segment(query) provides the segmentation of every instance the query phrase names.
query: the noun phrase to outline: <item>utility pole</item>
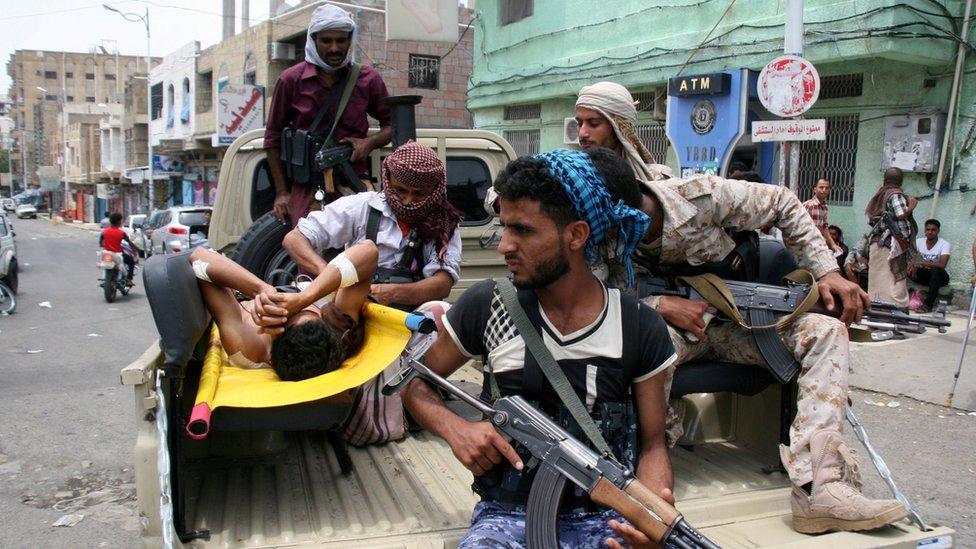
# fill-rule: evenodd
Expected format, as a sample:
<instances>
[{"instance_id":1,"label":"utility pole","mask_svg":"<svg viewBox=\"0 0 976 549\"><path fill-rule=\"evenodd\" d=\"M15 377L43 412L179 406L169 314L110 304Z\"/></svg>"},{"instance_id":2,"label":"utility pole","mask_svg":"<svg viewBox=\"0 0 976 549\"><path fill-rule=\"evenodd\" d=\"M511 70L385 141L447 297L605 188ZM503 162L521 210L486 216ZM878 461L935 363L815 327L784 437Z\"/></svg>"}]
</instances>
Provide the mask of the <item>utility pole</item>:
<instances>
[{"instance_id":1,"label":"utility pole","mask_svg":"<svg viewBox=\"0 0 976 549\"><path fill-rule=\"evenodd\" d=\"M804 45L803 0L787 0L786 18L785 22L784 55L790 55L803 56ZM782 144L780 151L780 164L779 185L787 186L796 194L798 190L798 176L800 144L794 141L787 141Z\"/></svg>"},{"instance_id":2,"label":"utility pole","mask_svg":"<svg viewBox=\"0 0 976 549\"><path fill-rule=\"evenodd\" d=\"M152 112L151 56L150 27L148 6L145 10L145 16L134 13L125 13L117 9L106 4L102 6L108 10L119 14L128 21L133 22L137 22L141 21L145 26L147 42L147 51L146 60L147 72L146 76L147 112L147 141L148 157L147 161L148 167L148 206L145 212L147 214L151 213L155 203L152 132L151 133Z\"/></svg>"}]
</instances>

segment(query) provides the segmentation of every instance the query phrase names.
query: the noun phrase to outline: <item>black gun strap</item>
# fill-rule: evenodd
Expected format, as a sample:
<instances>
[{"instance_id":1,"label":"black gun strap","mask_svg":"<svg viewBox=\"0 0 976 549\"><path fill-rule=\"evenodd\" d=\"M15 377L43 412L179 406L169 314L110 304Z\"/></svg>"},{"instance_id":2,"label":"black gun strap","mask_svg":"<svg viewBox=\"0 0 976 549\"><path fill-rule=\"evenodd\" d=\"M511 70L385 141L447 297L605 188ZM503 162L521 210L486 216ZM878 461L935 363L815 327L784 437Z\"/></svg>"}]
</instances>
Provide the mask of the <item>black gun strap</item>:
<instances>
[{"instance_id":1,"label":"black gun strap","mask_svg":"<svg viewBox=\"0 0 976 549\"><path fill-rule=\"evenodd\" d=\"M515 325L525 344L526 351L532 354L560 399L582 430L599 451L613 457L612 451L563 372L554 358L545 345L540 334L532 324L518 300L516 288L508 278L495 278L494 281L506 310Z\"/></svg>"},{"instance_id":2,"label":"black gun strap","mask_svg":"<svg viewBox=\"0 0 976 549\"><path fill-rule=\"evenodd\" d=\"M369 209L366 224L366 239L376 243L376 242L380 220L382 216L382 212L374 207L370 206Z\"/></svg>"},{"instance_id":3,"label":"black gun strap","mask_svg":"<svg viewBox=\"0 0 976 549\"><path fill-rule=\"evenodd\" d=\"M335 131L340 120L352 91L358 79L361 69L361 65L350 62L349 69L344 78L337 82L330 90L322 106L316 116L308 131L314 134L329 108L334 102L336 98L336 92L341 88L342 92L338 99L338 104L336 109L332 127L328 135L323 144L323 149L326 147Z\"/></svg>"}]
</instances>

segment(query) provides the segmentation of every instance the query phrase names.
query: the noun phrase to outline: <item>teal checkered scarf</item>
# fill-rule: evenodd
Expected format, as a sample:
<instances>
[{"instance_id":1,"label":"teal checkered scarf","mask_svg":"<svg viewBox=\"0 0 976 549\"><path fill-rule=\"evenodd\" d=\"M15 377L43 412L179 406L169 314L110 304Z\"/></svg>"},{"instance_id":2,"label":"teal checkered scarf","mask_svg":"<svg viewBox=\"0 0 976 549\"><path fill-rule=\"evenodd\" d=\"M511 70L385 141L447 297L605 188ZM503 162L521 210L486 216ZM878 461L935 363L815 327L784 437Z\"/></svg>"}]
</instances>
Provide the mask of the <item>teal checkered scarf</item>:
<instances>
[{"instance_id":1,"label":"teal checkered scarf","mask_svg":"<svg viewBox=\"0 0 976 549\"><path fill-rule=\"evenodd\" d=\"M579 218L589 224L591 234L585 248L587 258L591 263L603 259L609 264L618 260L625 268L628 287L634 284L632 254L641 240L651 221L646 213L625 205L622 200L614 204L603 179L598 173L590 158L585 152L560 149L534 156L547 164L549 172L561 182Z\"/></svg>"}]
</instances>

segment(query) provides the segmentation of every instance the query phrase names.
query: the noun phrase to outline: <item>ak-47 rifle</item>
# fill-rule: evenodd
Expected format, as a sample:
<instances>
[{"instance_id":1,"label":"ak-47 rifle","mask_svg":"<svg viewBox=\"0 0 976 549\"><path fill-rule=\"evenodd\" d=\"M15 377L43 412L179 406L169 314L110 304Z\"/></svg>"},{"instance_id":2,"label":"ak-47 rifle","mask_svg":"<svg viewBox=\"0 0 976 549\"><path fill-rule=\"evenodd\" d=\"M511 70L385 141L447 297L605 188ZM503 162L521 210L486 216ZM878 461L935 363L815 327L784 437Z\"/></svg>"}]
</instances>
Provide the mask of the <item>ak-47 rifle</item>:
<instances>
[{"instance_id":1,"label":"ak-47 rifle","mask_svg":"<svg viewBox=\"0 0 976 549\"><path fill-rule=\"evenodd\" d=\"M336 170L349 188L357 192L365 192L367 189L360 179L350 164L350 160L353 150L353 146L347 143L343 143L332 147L323 147L315 154L314 161L316 170L323 172L332 169Z\"/></svg>"},{"instance_id":2,"label":"ak-47 rifle","mask_svg":"<svg viewBox=\"0 0 976 549\"><path fill-rule=\"evenodd\" d=\"M561 488L565 478L585 490L593 501L615 510L651 539L667 548L694 549L718 549L716 545L689 524L674 507L640 483L629 469L619 463L610 455L600 455L572 436L520 396L507 396L499 398L490 405L468 394L418 361L409 357L409 365L384 387L383 393L389 395L399 391L415 377L421 377L475 408L497 429L522 445L533 455L527 467L539 467L531 489L527 508L526 533L528 545L534 549L557 548L555 513L561 490L552 490L553 486ZM540 494L554 494L548 501L541 501Z\"/></svg>"},{"instance_id":3,"label":"ak-47 rifle","mask_svg":"<svg viewBox=\"0 0 976 549\"><path fill-rule=\"evenodd\" d=\"M692 277L670 280L653 277L639 277L638 282L638 298L652 295L680 297L696 301L706 301L722 310L717 304L712 302L716 299L724 301L730 311L733 306L737 309L741 318L751 326L759 349L766 361L770 371L783 384L795 378L799 370L799 366L783 345L775 326L778 318L796 312L804 303L811 291L811 284L789 282L784 286L720 279L713 276L705 280L704 288L715 288L715 282L724 283L728 290L727 295L705 297L689 283ZM870 307L864 310L860 324L872 328L920 334L925 332L927 327L936 327L942 334L950 324L943 309L941 317L912 315L901 311L895 304L881 301L872 301ZM818 301L805 311L840 317L841 307L829 310Z\"/></svg>"},{"instance_id":4,"label":"ak-47 rifle","mask_svg":"<svg viewBox=\"0 0 976 549\"><path fill-rule=\"evenodd\" d=\"M792 284L784 286L729 280L724 280L738 308L745 313L756 311L768 311L771 315L769 319L755 319L765 323L776 316L793 312L809 292L810 286L803 284ZM883 301L872 301L870 308L864 310L861 324L870 328L884 329L921 334L925 332L927 327L937 328L940 333L945 333L951 322L945 318L945 311L941 311L941 316L921 316L902 312L895 304ZM707 301L703 296L690 286L670 282L661 278L641 277L639 281L639 297L645 297L651 295L674 296L697 301ZM819 303L807 311L838 317L842 312L839 307L832 312Z\"/></svg>"}]
</instances>

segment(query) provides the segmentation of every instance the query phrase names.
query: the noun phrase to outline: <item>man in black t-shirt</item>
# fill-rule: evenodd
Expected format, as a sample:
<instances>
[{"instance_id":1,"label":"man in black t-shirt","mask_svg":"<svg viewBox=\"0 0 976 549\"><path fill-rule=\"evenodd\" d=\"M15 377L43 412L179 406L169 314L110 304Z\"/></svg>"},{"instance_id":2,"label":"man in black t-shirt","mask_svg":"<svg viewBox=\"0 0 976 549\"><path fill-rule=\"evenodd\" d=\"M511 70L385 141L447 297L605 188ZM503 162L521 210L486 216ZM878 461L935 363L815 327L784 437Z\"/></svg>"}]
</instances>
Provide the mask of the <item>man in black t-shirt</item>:
<instances>
[{"instance_id":1,"label":"man in black t-shirt","mask_svg":"<svg viewBox=\"0 0 976 549\"><path fill-rule=\"evenodd\" d=\"M504 229L498 249L504 256L524 310L617 457L634 470L641 482L671 502L673 477L664 439L663 371L676 360L663 318L628 295L607 287L590 272L590 262L612 245L629 273L629 255L650 221L645 214L622 205L614 205L587 154L574 151L557 151L511 162L495 181ZM516 451L487 421L469 422L450 411L429 385L415 380L404 393L404 404L419 423L448 442L457 458L475 474L475 489L483 498L474 511L472 526L458 547L494 545L525 546L525 503L534 471L523 469L528 453ZM485 378L483 398L489 398L493 380L501 396L519 394L535 402L556 420L570 416L525 345L491 280L477 284L464 293L444 318L444 332L425 357L428 366L445 378L472 357L482 358ZM632 545L646 543L646 538L628 526L619 524L619 514L591 503L584 493L567 493L560 507L559 540L571 546L597 546L616 533ZM634 425L612 421L635 409ZM574 421L562 419L569 431L579 430Z\"/></svg>"}]
</instances>

